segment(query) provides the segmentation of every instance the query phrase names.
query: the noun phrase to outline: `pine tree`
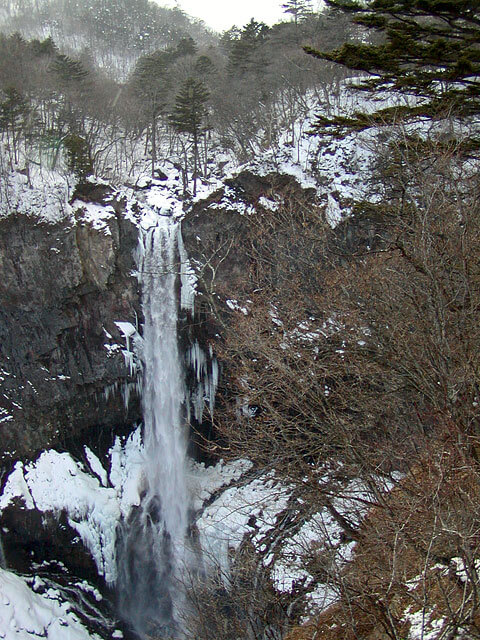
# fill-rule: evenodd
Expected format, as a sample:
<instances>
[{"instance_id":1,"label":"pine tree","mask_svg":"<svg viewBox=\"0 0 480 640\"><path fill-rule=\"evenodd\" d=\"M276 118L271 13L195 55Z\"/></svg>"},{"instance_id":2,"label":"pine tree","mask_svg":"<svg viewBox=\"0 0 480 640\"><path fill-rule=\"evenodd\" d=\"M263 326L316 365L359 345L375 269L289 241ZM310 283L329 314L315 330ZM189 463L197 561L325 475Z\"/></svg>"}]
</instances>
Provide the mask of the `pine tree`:
<instances>
[{"instance_id":1,"label":"pine tree","mask_svg":"<svg viewBox=\"0 0 480 640\"><path fill-rule=\"evenodd\" d=\"M185 37L180 40L177 44L175 50L176 56L181 57L190 55L192 56L196 54L198 50L197 44L193 38L189 36L190 37Z\"/></svg>"},{"instance_id":2,"label":"pine tree","mask_svg":"<svg viewBox=\"0 0 480 640\"><path fill-rule=\"evenodd\" d=\"M193 147L193 195L196 196L197 179L199 163L199 143L202 136L206 133L207 129L204 123L208 112L206 105L210 95L207 89L203 83L192 78L188 78L183 84L176 98L174 109L169 119L174 128L179 132L191 136Z\"/></svg>"},{"instance_id":3,"label":"pine tree","mask_svg":"<svg viewBox=\"0 0 480 640\"><path fill-rule=\"evenodd\" d=\"M65 134L67 132L73 134L83 135L85 122L84 119L84 111L81 105L84 105L91 87L91 77L90 73L80 61L63 54L58 54L49 65L48 69L52 77L56 90L61 97L62 101L62 109L58 111L57 120L57 126L60 134Z\"/></svg>"},{"instance_id":4,"label":"pine tree","mask_svg":"<svg viewBox=\"0 0 480 640\"><path fill-rule=\"evenodd\" d=\"M84 138L75 134L70 134L62 140L63 145L67 152L67 162L69 170L78 177L79 183L83 183L89 175L92 175L94 171L91 150L90 146Z\"/></svg>"},{"instance_id":5,"label":"pine tree","mask_svg":"<svg viewBox=\"0 0 480 640\"><path fill-rule=\"evenodd\" d=\"M13 87L9 87L2 91L4 99L0 103L0 131L5 131L10 142L11 146L13 160L16 164L19 159L18 155L19 149L19 141L21 133L25 131L31 109L27 99L23 96Z\"/></svg>"},{"instance_id":6,"label":"pine tree","mask_svg":"<svg viewBox=\"0 0 480 640\"><path fill-rule=\"evenodd\" d=\"M352 15L355 23L380 35L379 44L347 43L334 51L324 52L305 47L306 52L320 59L336 62L349 69L369 74L353 84L354 88L371 91L382 91L416 98L414 106L381 109L370 115L359 113L350 118L319 118L316 127L317 131L329 129L338 134L345 126L361 130L376 122L394 122L401 116L408 119L414 116L441 116L448 113L462 118L480 112L480 6L478 0L371 0L364 2L357 0L327 0L327 5Z\"/></svg>"},{"instance_id":7,"label":"pine tree","mask_svg":"<svg viewBox=\"0 0 480 640\"><path fill-rule=\"evenodd\" d=\"M152 176L154 176L157 152L157 121L160 115L165 109L171 85L170 67L175 57L170 51L157 51L149 55L141 57L138 61L131 79L131 88L136 96L140 98L145 116L147 120L147 130L150 129L150 139L152 147Z\"/></svg>"},{"instance_id":8,"label":"pine tree","mask_svg":"<svg viewBox=\"0 0 480 640\"><path fill-rule=\"evenodd\" d=\"M312 13L312 6L311 0L287 0L282 6L284 13L292 14L296 27L300 21L311 13Z\"/></svg>"},{"instance_id":9,"label":"pine tree","mask_svg":"<svg viewBox=\"0 0 480 640\"><path fill-rule=\"evenodd\" d=\"M252 18L250 22L237 34L232 29L232 34L233 38L230 42L230 47L228 69L230 75L244 75L249 72L258 73L264 72L269 61L263 56L260 53L262 45L266 42L267 36L270 30L268 26L262 22L257 22Z\"/></svg>"},{"instance_id":10,"label":"pine tree","mask_svg":"<svg viewBox=\"0 0 480 640\"><path fill-rule=\"evenodd\" d=\"M68 87L81 84L85 81L89 74L80 61L75 60L64 54L59 54L56 57L51 66L51 72L55 75L57 79L63 86Z\"/></svg>"},{"instance_id":11,"label":"pine tree","mask_svg":"<svg viewBox=\"0 0 480 640\"><path fill-rule=\"evenodd\" d=\"M206 79L215 73L216 68L210 57L206 55L200 55L195 62L194 70L196 76L203 80Z\"/></svg>"}]
</instances>

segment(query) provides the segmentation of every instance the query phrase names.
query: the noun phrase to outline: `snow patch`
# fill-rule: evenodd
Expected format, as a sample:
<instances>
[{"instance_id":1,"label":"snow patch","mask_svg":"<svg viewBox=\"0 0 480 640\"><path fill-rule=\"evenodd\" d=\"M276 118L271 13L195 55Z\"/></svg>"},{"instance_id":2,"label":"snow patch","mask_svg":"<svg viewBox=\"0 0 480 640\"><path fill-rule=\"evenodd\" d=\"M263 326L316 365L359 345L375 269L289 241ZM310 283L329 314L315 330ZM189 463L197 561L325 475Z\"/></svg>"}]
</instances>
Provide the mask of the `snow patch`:
<instances>
[{"instance_id":1,"label":"snow patch","mask_svg":"<svg viewBox=\"0 0 480 640\"><path fill-rule=\"evenodd\" d=\"M79 221L89 225L94 229L103 233L106 235L112 235L110 224L115 218L115 211L111 205L105 206L89 202L84 202L76 199L71 206L78 211L77 218Z\"/></svg>"},{"instance_id":2,"label":"snow patch","mask_svg":"<svg viewBox=\"0 0 480 640\"><path fill-rule=\"evenodd\" d=\"M233 482L237 481L252 468L253 464L249 459L239 459L226 463L222 459L215 465L207 466L203 463L198 463L191 461L190 465L189 482L192 499L192 506L195 511L199 511L206 502L221 488Z\"/></svg>"},{"instance_id":3,"label":"snow patch","mask_svg":"<svg viewBox=\"0 0 480 640\"><path fill-rule=\"evenodd\" d=\"M227 489L210 505L206 508L197 521L198 531L206 565L213 569L218 569L223 577L228 580L229 570L229 550L236 551L247 534L253 535L253 543L259 546L266 534L274 528L277 517L287 506L292 490L279 482L274 473L271 472L244 485Z\"/></svg>"}]
</instances>

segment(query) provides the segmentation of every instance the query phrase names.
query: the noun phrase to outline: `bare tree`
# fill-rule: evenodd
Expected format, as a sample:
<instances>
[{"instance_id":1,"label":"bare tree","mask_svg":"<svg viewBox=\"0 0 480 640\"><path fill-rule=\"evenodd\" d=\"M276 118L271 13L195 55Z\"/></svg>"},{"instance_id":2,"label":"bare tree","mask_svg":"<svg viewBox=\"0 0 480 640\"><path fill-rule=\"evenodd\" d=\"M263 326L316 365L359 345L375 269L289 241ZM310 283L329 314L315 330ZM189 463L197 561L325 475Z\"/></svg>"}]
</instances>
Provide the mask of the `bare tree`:
<instances>
[{"instance_id":1,"label":"bare tree","mask_svg":"<svg viewBox=\"0 0 480 640\"><path fill-rule=\"evenodd\" d=\"M238 300L250 299L248 315L233 313L221 349L227 375L224 391L225 413L216 418L225 453L246 452L258 465L274 467L281 476L300 486L310 507L323 502L315 470L327 460L338 460L346 477L359 478L370 488L376 505L363 526L350 531L357 541L356 559L345 568L333 567L331 577L342 596L339 604L314 624L311 631L333 640L342 628L352 638L375 632L397 640L404 637L410 624L407 609L425 617L425 630L435 605L441 613L440 637L453 638L459 631L478 638L477 562L480 519L476 503L480 497L478 454L480 336L477 319L480 308L480 247L479 184L475 161L465 155L462 143L434 132L418 134L398 129L385 146L378 147L381 204L357 203L353 217L330 232L319 214L311 209L284 205L276 211L258 210L249 230L247 249L250 260L249 279L238 292ZM384 496L384 477L394 479L404 478L390 496Z\"/></svg>"}]
</instances>

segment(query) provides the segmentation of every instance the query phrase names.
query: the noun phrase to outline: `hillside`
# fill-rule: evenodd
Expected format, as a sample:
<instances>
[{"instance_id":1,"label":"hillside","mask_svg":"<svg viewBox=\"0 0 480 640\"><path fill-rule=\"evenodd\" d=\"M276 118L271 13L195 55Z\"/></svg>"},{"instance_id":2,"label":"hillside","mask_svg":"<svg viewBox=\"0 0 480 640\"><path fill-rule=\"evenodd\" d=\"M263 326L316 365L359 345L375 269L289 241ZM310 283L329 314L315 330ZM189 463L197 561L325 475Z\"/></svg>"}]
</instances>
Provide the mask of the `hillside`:
<instances>
[{"instance_id":1,"label":"hillside","mask_svg":"<svg viewBox=\"0 0 480 640\"><path fill-rule=\"evenodd\" d=\"M122 42L131 66L129 75L111 75L97 66L119 17L90 11L102 26L89 58L66 49L58 33L93 34L79 4L54 38L41 27L36 11L51 12L54 2L32 5L32 32L0 36L4 60L0 67L0 434L0 638L121 638L269 639L454 640L479 637L478 584L478 471L479 271L477 46L479 13L476 6L371 3L346 7L337 0L325 14L308 12L270 28L254 20L214 41L190 30L189 19L176 13L171 39L136 49L130 40ZM143 2L118 4L129 20L154 20ZM26 7L10 3L3 19L27 25ZM467 58L456 64L459 38Z\"/></svg>"},{"instance_id":2,"label":"hillside","mask_svg":"<svg viewBox=\"0 0 480 640\"><path fill-rule=\"evenodd\" d=\"M80 3L74 0L24 0L20 3L13 0L6 0L0 9L0 30L7 34L18 33L27 39L44 40L51 37L66 54L74 55L86 54L94 59L95 63L117 79L126 77L140 56L174 45L183 38L192 37L204 46L215 43L215 38L201 22L193 20L179 9L168 9L148 0L129 2L125 0L120 2Z\"/></svg>"}]
</instances>

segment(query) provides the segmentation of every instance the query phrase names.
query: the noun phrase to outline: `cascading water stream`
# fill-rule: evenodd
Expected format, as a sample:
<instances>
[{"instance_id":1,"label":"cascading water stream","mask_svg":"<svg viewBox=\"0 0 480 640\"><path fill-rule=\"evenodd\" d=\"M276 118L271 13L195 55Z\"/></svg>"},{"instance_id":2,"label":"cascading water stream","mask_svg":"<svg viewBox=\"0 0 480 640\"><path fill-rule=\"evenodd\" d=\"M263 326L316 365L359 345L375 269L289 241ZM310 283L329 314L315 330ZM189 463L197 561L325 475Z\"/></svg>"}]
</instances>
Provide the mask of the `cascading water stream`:
<instances>
[{"instance_id":1,"label":"cascading water stream","mask_svg":"<svg viewBox=\"0 0 480 640\"><path fill-rule=\"evenodd\" d=\"M120 613L133 627L138 636L177 637L181 626L179 613L182 608L182 573L185 568L189 502L186 480L186 460L187 440L182 418L184 398L184 373L179 354L177 334L178 304L176 287L178 271L177 244L177 226L171 219L159 216L157 225L142 233L142 257L139 263L145 321L143 335L143 358L144 372L143 395L145 464L144 469L145 486L142 495L142 504L131 516L120 532L117 556Z\"/></svg>"}]
</instances>

